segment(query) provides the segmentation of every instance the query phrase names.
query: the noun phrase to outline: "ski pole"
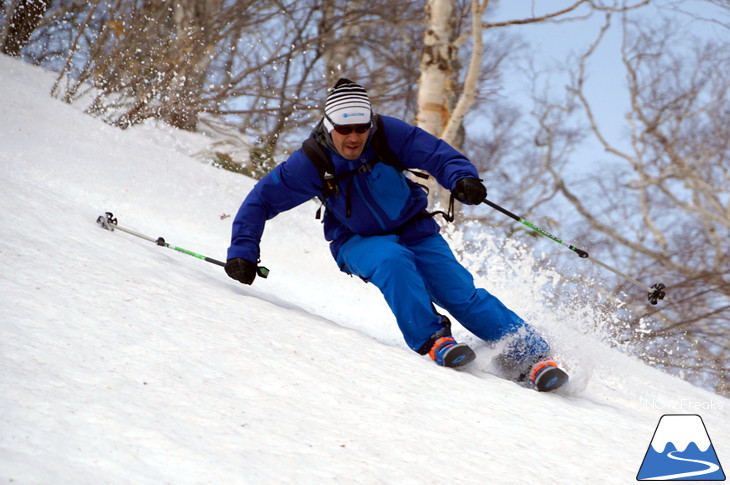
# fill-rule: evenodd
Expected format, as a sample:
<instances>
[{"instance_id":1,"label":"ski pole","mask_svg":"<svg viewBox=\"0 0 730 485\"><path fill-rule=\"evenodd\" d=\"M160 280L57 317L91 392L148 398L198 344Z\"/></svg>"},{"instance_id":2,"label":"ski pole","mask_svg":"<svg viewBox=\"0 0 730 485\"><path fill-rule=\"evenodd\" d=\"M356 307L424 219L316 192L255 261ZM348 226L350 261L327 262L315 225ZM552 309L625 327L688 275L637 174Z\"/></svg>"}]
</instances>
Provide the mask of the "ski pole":
<instances>
[{"instance_id":1,"label":"ski pole","mask_svg":"<svg viewBox=\"0 0 730 485\"><path fill-rule=\"evenodd\" d=\"M111 212L107 212L103 215L100 215L96 221L99 226L112 232L116 229L154 243L158 245L164 247L186 254L216 265L224 267L226 263L220 261L174 245L167 243L163 237L153 238L120 226L118 224L117 218L115 218ZM257 274L263 278L267 278L269 273L268 269L262 266L257 266Z\"/></svg>"},{"instance_id":2,"label":"ski pole","mask_svg":"<svg viewBox=\"0 0 730 485\"><path fill-rule=\"evenodd\" d=\"M482 202L493 208L531 229L539 234L567 247L578 255L579 257L587 259L599 265L630 282L648 292L648 300L652 305L656 305L658 301L665 299L665 285L662 283L656 283L650 287L606 264L590 256L587 251L576 247L541 229L525 219L494 203L485 198Z\"/></svg>"}]
</instances>

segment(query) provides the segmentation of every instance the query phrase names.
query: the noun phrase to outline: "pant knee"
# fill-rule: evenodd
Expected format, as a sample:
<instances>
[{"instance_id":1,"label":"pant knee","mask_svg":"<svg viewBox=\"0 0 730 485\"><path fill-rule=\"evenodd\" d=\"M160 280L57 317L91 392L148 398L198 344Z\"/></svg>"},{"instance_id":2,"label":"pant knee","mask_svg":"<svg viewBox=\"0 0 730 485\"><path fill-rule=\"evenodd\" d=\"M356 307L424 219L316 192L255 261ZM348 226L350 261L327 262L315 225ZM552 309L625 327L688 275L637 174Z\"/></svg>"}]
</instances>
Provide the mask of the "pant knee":
<instances>
[{"instance_id":1,"label":"pant knee","mask_svg":"<svg viewBox=\"0 0 730 485\"><path fill-rule=\"evenodd\" d=\"M417 272L412 253L407 249L399 245L393 245L374 256L377 260L370 275L360 275L368 279L372 278L377 279L387 278L393 276L402 277Z\"/></svg>"},{"instance_id":2,"label":"pant knee","mask_svg":"<svg viewBox=\"0 0 730 485\"><path fill-rule=\"evenodd\" d=\"M388 272L397 271L407 265L414 265L412 253L389 237L372 237L354 236L340 250L337 258L337 262L341 270L346 273L358 276L368 281L378 272Z\"/></svg>"}]
</instances>

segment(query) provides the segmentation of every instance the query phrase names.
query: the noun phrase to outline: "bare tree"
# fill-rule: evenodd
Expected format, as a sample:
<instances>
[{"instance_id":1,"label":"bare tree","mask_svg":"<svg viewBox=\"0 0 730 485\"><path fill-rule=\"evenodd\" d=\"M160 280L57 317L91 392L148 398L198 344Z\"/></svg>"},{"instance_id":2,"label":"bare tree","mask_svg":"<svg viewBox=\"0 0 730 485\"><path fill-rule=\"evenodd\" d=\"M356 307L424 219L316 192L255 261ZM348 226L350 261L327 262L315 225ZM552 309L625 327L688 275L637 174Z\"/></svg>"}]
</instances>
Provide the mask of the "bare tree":
<instances>
[{"instance_id":1,"label":"bare tree","mask_svg":"<svg viewBox=\"0 0 730 485\"><path fill-rule=\"evenodd\" d=\"M420 29L418 11L409 2L363 1L334 2L330 0L297 3L297 8L289 8L275 20L284 24L288 37L276 43L282 46L276 70L268 68L253 70L264 74L251 92L264 93L267 86L279 85L273 96L260 98L268 109L251 117L247 112L254 106L260 109L262 102L253 100L243 103L237 98L236 105L245 107L234 112L242 118L241 126L257 130L255 156L262 173L275 166L277 155L298 148L305 130L309 130L321 115L321 107L327 91L341 75L352 78L367 85L369 93L377 110L389 114L402 114L415 104L408 101L413 94L418 65L411 59L414 41L413 28ZM267 59L274 57L269 53Z\"/></svg>"},{"instance_id":2,"label":"bare tree","mask_svg":"<svg viewBox=\"0 0 730 485\"><path fill-rule=\"evenodd\" d=\"M96 1L80 13L72 22L74 37L64 65L54 88L54 93L69 102L79 97L84 86L93 86L95 96L88 111L104 116L111 123L127 126L151 117L159 118L175 126L190 130L195 129L203 101L203 86L213 54L219 44L226 15L246 15L249 6L240 1L228 9L224 8L222 0L193 1L186 0L170 4L151 2Z\"/></svg>"},{"instance_id":3,"label":"bare tree","mask_svg":"<svg viewBox=\"0 0 730 485\"><path fill-rule=\"evenodd\" d=\"M500 64L506 59L509 52L501 49L499 44L485 42L484 37L493 29L516 25L527 25L552 21L582 20L596 12L623 12L639 8L647 4L649 0L640 0L626 4L618 1L600 2L580 0L564 8L522 19L517 19L500 22L487 22L491 2L487 0L471 0L465 3L446 0L427 0L425 14L424 50L421 58L417 120L418 126L459 148L464 148L464 119L480 97L480 87L487 85L490 78L498 77ZM448 192L443 190L435 183L430 183L429 188L434 195L436 205L445 207L449 198ZM469 62L463 68L459 63L460 58L468 58Z\"/></svg>"},{"instance_id":4,"label":"bare tree","mask_svg":"<svg viewBox=\"0 0 730 485\"><path fill-rule=\"evenodd\" d=\"M321 35L317 48L321 51L325 66L325 86L330 88L339 77L346 76L366 84L376 109L408 118L413 118L415 110L415 87L418 76L418 59L422 46L421 40L423 30L422 1L394 2L383 0L359 0L339 1L327 0L322 2L323 9L320 30Z\"/></svg>"},{"instance_id":5,"label":"bare tree","mask_svg":"<svg viewBox=\"0 0 730 485\"><path fill-rule=\"evenodd\" d=\"M129 126L154 117L186 130L203 129L224 133L228 144L219 146L221 160L243 143L250 154L246 173L258 177L273 167L278 157L299 144L305 127L311 127L318 116L327 89L339 75L348 75L367 84L375 105L388 113L401 115L414 110L417 56L422 28L420 2L303 0L280 0L224 2L220 0L165 2L118 0L96 0L90 3L71 0L55 0L53 12L36 34L29 58L60 71L53 93L67 102L85 102L88 111L115 125Z\"/></svg>"},{"instance_id":6,"label":"bare tree","mask_svg":"<svg viewBox=\"0 0 730 485\"><path fill-rule=\"evenodd\" d=\"M3 22L0 26L0 53L12 56L18 56L22 48L28 43L33 32L50 6L50 0L4 0L0 2L0 9L3 13Z\"/></svg>"},{"instance_id":7,"label":"bare tree","mask_svg":"<svg viewBox=\"0 0 730 485\"><path fill-rule=\"evenodd\" d=\"M694 382L712 386L721 394L730 393L730 364L727 358L730 347L730 244L730 83L726 74L730 68L730 43L717 41L700 41L679 33L668 23L632 22L624 18L623 60L631 108L626 118L630 132L627 143L611 141L594 114L592 102L586 94L587 64L601 38L582 56L570 90L588 120L589 134L602 145L608 157L594 176L575 181L558 168L559 156L548 160L555 187L590 230L591 239L627 271L650 280L667 280L669 303L651 309L637 305L626 315L632 325L617 330L621 340L639 345L645 359L675 373L681 373ZM566 115L545 129L545 148L560 145L562 134L552 128L569 124ZM628 290L620 280L614 283L618 295ZM564 106L563 114L575 113L574 109Z\"/></svg>"}]
</instances>

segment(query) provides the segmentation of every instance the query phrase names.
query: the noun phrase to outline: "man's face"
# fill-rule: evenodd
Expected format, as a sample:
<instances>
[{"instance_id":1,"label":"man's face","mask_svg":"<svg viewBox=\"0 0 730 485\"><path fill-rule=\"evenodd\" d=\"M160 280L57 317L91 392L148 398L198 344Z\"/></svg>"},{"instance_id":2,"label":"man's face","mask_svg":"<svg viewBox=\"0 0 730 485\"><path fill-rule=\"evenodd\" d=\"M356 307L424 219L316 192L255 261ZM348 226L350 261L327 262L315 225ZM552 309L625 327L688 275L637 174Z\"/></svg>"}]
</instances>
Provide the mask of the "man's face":
<instances>
[{"instance_id":1,"label":"man's face","mask_svg":"<svg viewBox=\"0 0 730 485\"><path fill-rule=\"evenodd\" d=\"M355 160L362 154L369 136L370 128L366 129L361 133L352 127L362 127L360 130L364 129L364 125L338 125L331 133L332 140L335 147L341 156L349 160ZM349 131L349 134L343 134L339 131Z\"/></svg>"}]
</instances>

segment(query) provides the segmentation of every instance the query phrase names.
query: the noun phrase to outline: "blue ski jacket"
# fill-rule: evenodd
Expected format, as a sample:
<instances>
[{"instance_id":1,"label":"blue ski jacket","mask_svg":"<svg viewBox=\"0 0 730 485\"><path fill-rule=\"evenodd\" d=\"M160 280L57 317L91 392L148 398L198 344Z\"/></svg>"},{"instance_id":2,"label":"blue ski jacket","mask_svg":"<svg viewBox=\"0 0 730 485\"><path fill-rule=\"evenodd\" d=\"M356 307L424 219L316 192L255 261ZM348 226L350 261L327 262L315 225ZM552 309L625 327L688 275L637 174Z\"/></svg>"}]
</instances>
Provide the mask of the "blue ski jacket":
<instances>
[{"instance_id":1,"label":"blue ski jacket","mask_svg":"<svg viewBox=\"0 0 730 485\"><path fill-rule=\"evenodd\" d=\"M427 193L397 169L385 163L373 163L376 157L371 139L376 128L374 124L368 142L360 158L353 160L344 159L334 149L327 148L337 175L362 167L360 171L339 181L339 189L325 199L324 235L336 260L341 245L355 234L363 236L396 234L405 242L415 241L438 232L440 227L432 218L426 216ZM228 259L243 258L253 262L260 261L260 242L266 221L309 200L322 195L322 182L316 165L299 149L257 183L242 203L233 222L231 243L227 255ZM398 119L381 115L387 144L396 155L401 164L408 168L425 170L437 179L440 184L449 190L453 190L457 181L465 177L478 177L477 170L468 159L445 142L422 130Z\"/></svg>"}]
</instances>

